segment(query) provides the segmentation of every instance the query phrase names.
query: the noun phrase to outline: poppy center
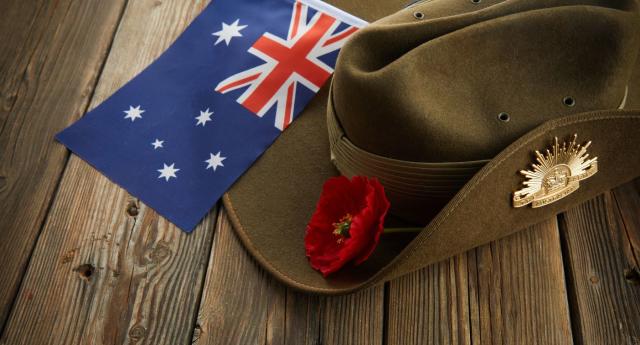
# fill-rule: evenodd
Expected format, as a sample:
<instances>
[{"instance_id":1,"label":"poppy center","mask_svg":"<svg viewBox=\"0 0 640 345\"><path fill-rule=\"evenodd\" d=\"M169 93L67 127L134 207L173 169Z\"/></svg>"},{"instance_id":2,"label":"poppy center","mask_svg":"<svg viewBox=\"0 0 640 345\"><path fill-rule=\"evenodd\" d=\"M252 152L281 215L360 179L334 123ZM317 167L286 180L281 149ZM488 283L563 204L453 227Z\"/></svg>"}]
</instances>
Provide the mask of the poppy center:
<instances>
[{"instance_id":1,"label":"poppy center","mask_svg":"<svg viewBox=\"0 0 640 345\"><path fill-rule=\"evenodd\" d=\"M337 236L337 243L343 243L345 239L350 237L349 231L351 226L352 220L352 216L348 213L337 222L332 224L334 228L333 234Z\"/></svg>"}]
</instances>

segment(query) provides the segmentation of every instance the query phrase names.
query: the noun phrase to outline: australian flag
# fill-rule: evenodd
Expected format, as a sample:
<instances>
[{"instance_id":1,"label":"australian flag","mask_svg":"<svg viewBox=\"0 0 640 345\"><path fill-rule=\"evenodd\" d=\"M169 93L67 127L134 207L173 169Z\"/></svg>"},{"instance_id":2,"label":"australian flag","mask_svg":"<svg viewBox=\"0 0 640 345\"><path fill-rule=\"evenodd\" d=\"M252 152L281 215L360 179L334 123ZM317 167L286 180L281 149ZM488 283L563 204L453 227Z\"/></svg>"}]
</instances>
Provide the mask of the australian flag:
<instances>
[{"instance_id":1,"label":"australian flag","mask_svg":"<svg viewBox=\"0 0 640 345\"><path fill-rule=\"evenodd\" d=\"M367 23L319 0L214 0L163 55L136 77L80 120L57 135L57 139L76 154L186 232L191 231L231 185L293 121L333 72L338 52L348 37Z\"/></svg>"}]
</instances>

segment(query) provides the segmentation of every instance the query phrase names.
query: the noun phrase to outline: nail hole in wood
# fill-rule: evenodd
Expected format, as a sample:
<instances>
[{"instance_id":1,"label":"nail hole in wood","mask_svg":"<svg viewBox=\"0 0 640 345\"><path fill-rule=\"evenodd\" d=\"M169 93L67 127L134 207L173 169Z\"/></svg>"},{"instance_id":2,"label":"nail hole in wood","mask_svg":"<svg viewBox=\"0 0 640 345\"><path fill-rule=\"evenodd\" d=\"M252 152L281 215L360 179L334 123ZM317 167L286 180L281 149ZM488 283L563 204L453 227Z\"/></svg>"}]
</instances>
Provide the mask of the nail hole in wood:
<instances>
[{"instance_id":1,"label":"nail hole in wood","mask_svg":"<svg viewBox=\"0 0 640 345\"><path fill-rule=\"evenodd\" d=\"M82 264L75 268L74 271L76 271L83 279L90 280L93 274L94 274L95 268L93 265L89 264Z\"/></svg>"},{"instance_id":2,"label":"nail hole in wood","mask_svg":"<svg viewBox=\"0 0 640 345\"><path fill-rule=\"evenodd\" d=\"M202 331L203 331L201 326L199 323L195 325L192 339L192 343L195 343L202 335Z\"/></svg>"},{"instance_id":3,"label":"nail hole in wood","mask_svg":"<svg viewBox=\"0 0 640 345\"><path fill-rule=\"evenodd\" d=\"M139 210L138 207L135 202L132 201L131 200L127 206L126 211L128 215L134 217L138 215L139 214Z\"/></svg>"},{"instance_id":4,"label":"nail hole in wood","mask_svg":"<svg viewBox=\"0 0 640 345\"><path fill-rule=\"evenodd\" d=\"M624 270L624 277L627 282L634 285L640 285L640 273L637 268L628 268Z\"/></svg>"}]
</instances>

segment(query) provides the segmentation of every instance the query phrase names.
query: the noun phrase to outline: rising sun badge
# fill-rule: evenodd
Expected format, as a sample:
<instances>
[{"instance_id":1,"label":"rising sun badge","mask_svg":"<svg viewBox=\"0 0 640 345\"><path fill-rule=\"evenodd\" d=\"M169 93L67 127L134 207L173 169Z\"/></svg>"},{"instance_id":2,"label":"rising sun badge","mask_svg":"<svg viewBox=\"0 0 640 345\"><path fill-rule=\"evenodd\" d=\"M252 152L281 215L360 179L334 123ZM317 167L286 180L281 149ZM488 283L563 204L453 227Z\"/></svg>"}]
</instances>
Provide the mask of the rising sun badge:
<instances>
[{"instance_id":1,"label":"rising sun badge","mask_svg":"<svg viewBox=\"0 0 640 345\"><path fill-rule=\"evenodd\" d=\"M523 188L513 193L513 207L520 207L530 204L534 208L545 206L565 197L579 188L579 181L589 178L597 172L597 157L589 158L587 150L591 143L590 141L582 145L576 143L577 135L576 133L570 142L564 142L560 146L557 136L554 140L553 146L543 154L538 151L535 152L537 163L532 164L532 170L521 170L520 173L526 177Z\"/></svg>"}]
</instances>

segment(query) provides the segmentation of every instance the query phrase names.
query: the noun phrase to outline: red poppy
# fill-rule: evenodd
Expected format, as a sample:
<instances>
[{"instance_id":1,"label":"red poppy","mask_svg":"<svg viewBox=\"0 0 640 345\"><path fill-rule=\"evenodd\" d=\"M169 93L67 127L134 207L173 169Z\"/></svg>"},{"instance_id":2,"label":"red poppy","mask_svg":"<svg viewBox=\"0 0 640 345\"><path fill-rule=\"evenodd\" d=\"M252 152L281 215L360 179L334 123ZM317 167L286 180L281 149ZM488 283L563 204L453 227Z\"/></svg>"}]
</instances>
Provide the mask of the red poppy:
<instances>
[{"instance_id":1,"label":"red poppy","mask_svg":"<svg viewBox=\"0 0 640 345\"><path fill-rule=\"evenodd\" d=\"M374 250L384 229L384 220L390 205L385 195L383 187L375 177L370 179L360 176L355 176L350 180L343 176L328 179L325 183L315 212L306 228L305 244L306 254L313 268L320 271L325 277L338 270L346 264L352 261L356 266L366 260Z\"/></svg>"}]
</instances>

